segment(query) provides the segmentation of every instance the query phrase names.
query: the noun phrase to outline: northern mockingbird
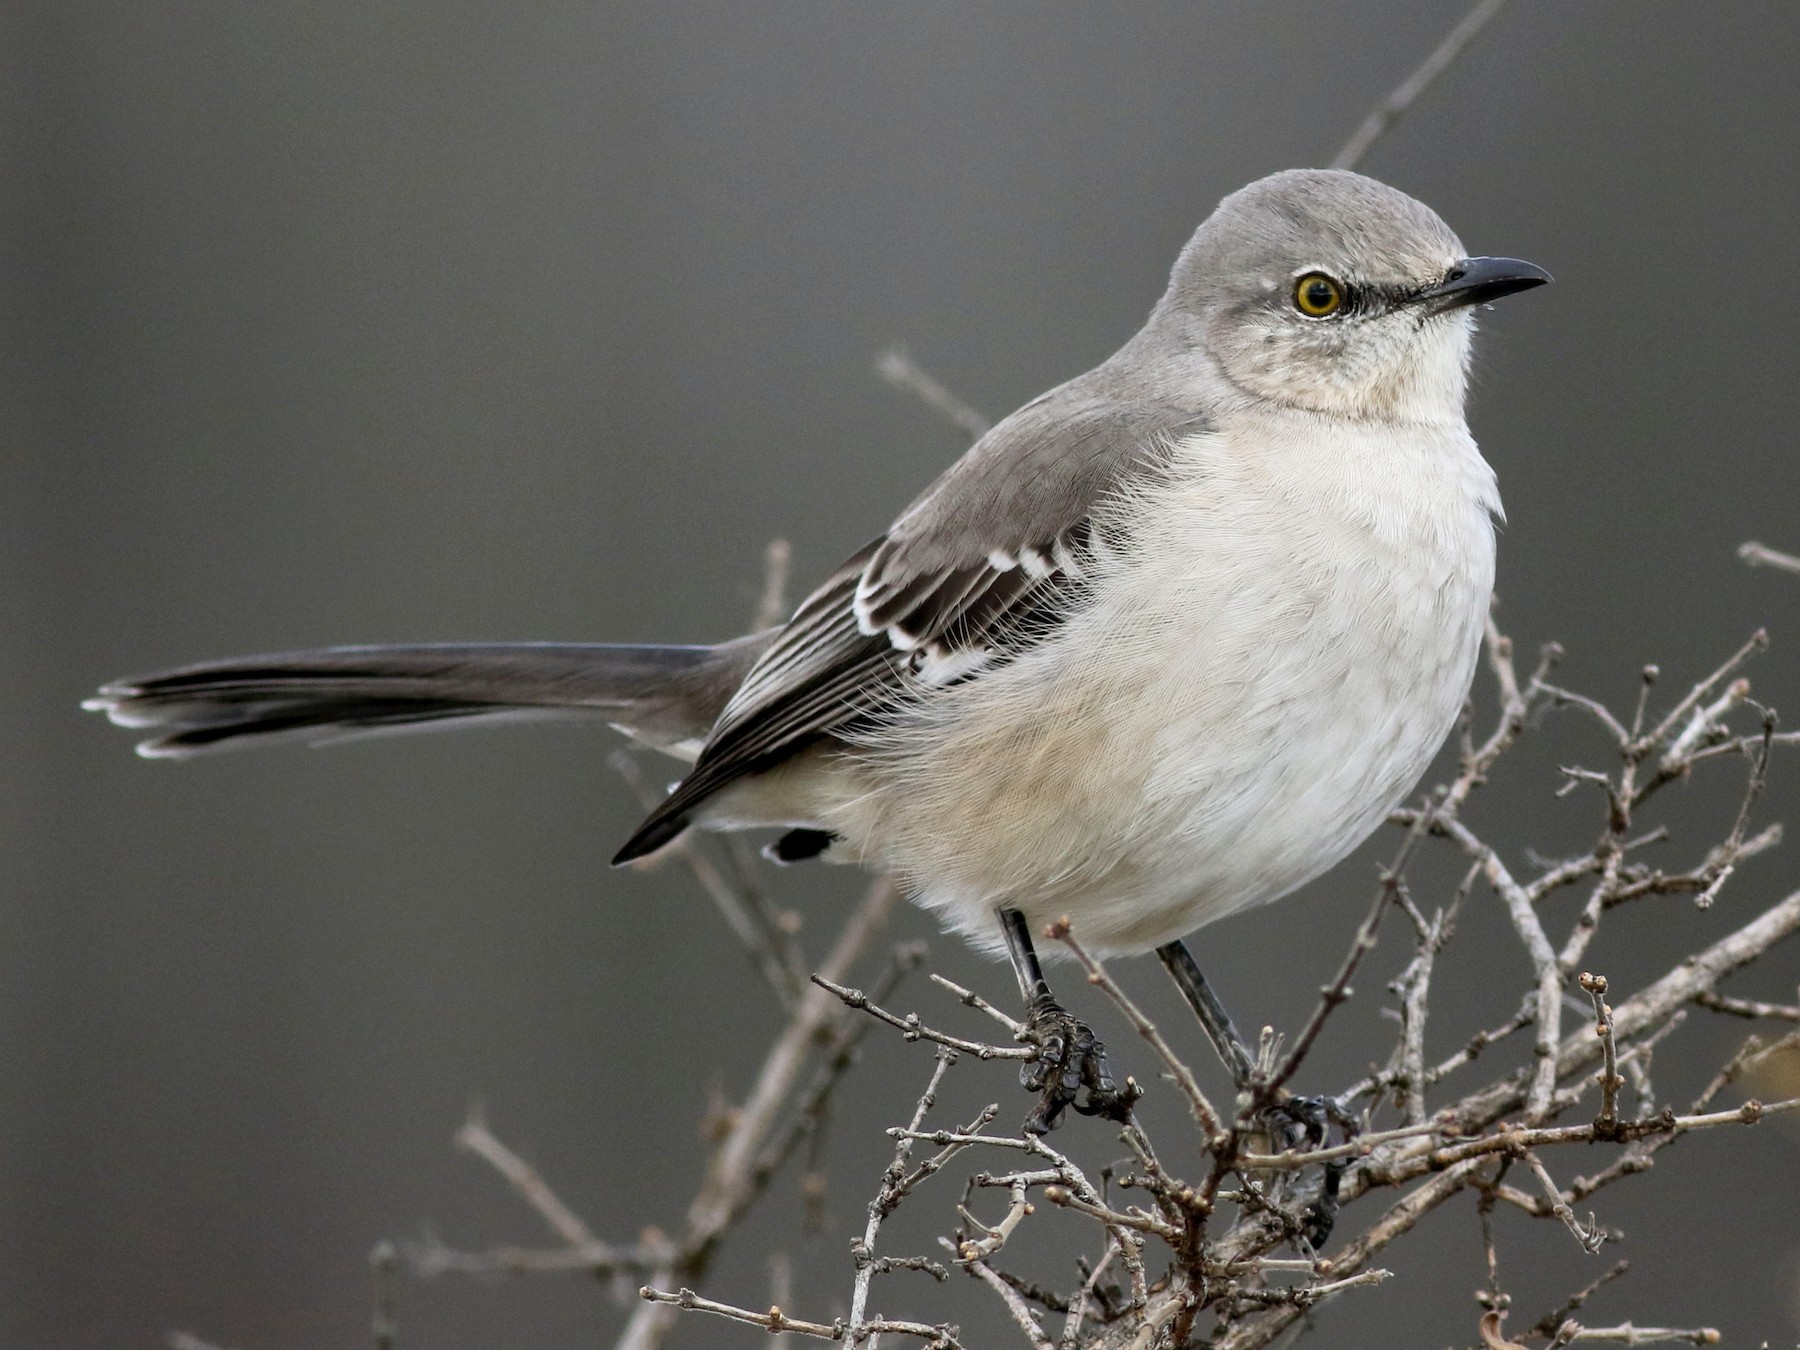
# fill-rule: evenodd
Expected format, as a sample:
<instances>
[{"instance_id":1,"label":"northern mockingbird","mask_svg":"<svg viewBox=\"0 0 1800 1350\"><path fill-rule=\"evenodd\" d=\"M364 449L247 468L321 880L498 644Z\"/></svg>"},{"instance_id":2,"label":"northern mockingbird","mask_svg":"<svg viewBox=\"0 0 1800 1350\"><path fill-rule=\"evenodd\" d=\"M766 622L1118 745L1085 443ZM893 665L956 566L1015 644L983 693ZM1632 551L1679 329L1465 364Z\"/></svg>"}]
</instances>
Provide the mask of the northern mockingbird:
<instances>
[{"instance_id":1,"label":"northern mockingbird","mask_svg":"<svg viewBox=\"0 0 1800 1350\"><path fill-rule=\"evenodd\" d=\"M1095 952L1186 954L1178 939L1220 916L1279 898L1330 868L1370 834L1417 781L1452 726L1472 680L1492 588L1499 494L1463 419L1473 306L1549 281L1543 269L1513 259L1471 256L1435 212L1401 192L1348 171L1286 171L1229 195L1193 235L1144 327L1103 364L1030 402L988 432L877 539L849 559L778 628L714 646L468 645L342 648L210 664L109 684L88 704L125 726L153 731L140 753L175 759L253 740L330 740L409 723L586 711L692 764L686 776L618 852L619 863L653 852L689 828L783 830L770 852L783 862L820 855L888 868L911 897L982 948L1010 947L1041 1050L1026 1079L1044 1097L1028 1128L1047 1129L1085 1086L1079 1110L1117 1109L1096 1041L1054 1003L1031 949L1029 930L1063 914Z\"/></svg>"}]
</instances>

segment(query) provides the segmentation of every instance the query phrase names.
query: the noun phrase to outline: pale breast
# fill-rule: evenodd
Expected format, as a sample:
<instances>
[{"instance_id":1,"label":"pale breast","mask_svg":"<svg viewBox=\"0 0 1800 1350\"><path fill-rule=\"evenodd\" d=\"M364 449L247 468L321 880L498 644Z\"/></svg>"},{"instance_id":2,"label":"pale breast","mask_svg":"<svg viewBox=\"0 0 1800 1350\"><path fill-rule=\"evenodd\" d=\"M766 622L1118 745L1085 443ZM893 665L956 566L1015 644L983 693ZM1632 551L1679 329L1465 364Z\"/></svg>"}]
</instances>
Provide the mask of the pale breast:
<instances>
[{"instance_id":1,"label":"pale breast","mask_svg":"<svg viewBox=\"0 0 1800 1350\"><path fill-rule=\"evenodd\" d=\"M1118 507L1129 522L1129 546L1097 564L1089 599L1048 642L1007 666L922 701L837 783L830 820L862 856L883 860L949 922L979 940L991 933L994 906L1017 906L1035 921L1066 913L1101 950L1146 950L1234 910L1277 898L1334 864L1363 839L1414 784L1451 728L1471 678L1493 576L1493 477L1465 433L1440 430L1383 436L1292 418L1184 443L1168 476Z\"/></svg>"}]
</instances>

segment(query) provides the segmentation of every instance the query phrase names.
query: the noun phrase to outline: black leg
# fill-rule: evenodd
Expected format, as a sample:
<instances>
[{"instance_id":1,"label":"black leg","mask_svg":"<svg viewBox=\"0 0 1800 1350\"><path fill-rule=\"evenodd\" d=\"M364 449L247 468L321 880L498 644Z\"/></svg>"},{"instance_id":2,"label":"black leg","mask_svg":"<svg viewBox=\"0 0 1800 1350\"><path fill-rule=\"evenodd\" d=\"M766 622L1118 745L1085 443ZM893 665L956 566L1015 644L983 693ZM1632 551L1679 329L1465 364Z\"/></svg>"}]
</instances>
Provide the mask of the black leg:
<instances>
[{"instance_id":1,"label":"black leg","mask_svg":"<svg viewBox=\"0 0 1800 1350\"><path fill-rule=\"evenodd\" d=\"M1196 1016L1241 1093L1254 1093L1254 1057L1183 941L1178 940L1157 948L1157 954ZM1273 1152L1322 1147L1327 1140L1331 1123L1338 1123L1348 1138L1354 1135L1356 1123L1334 1102L1320 1097L1300 1098L1285 1092L1262 1113ZM1335 1159L1324 1164L1319 1193L1301 1214L1302 1234L1316 1250L1328 1239L1337 1215L1339 1186L1346 1162Z\"/></svg>"},{"instance_id":2,"label":"black leg","mask_svg":"<svg viewBox=\"0 0 1800 1350\"><path fill-rule=\"evenodd\" d=\"M1013 970L1019 985L1021 998L1028 1006L1038 999L1049 999L1051 994L1032 941L1027 920L1021 911L1011 908L1000 908L997 912Z\"/></svg>"},{"instance_id":3,"label":"black leg","mask_svg":"<svg viewBox=\"0 0 1800 1350\"><path fill-rule=\"evenodd\" d=\"M1177 940L1156 949L1156 953L1193 1010L1223 1063L1231 1074L1239 1092L1250 1089L1254 1062L1246 1044L1183 941Z\"/></svg>"},{"instance_id":4,"label":"black leg","mask_svg":"<svg viewBox=\"0 0 1800 1350\"><path fill-rule=\"evenodd\" d=\"M1021 1083L1027 1089L1041 1094L1039 1103L1023 1124L1025 1133L1044 1134L1055 1128L1068 1106L1085 1115L1103 1115L1120 1120L1126 1119L1140 1091L1129 1080L1125 1089L1116 1088L1106 1068L1104 1046L1085 1025L1058 1005L1044 976L1024 915L1016 909L1000 908L998 915L1010 958L1028 1014L1023 1037L1036 1048L1037 1054L1021 1068Z\"/></svg>"}]
</instances>

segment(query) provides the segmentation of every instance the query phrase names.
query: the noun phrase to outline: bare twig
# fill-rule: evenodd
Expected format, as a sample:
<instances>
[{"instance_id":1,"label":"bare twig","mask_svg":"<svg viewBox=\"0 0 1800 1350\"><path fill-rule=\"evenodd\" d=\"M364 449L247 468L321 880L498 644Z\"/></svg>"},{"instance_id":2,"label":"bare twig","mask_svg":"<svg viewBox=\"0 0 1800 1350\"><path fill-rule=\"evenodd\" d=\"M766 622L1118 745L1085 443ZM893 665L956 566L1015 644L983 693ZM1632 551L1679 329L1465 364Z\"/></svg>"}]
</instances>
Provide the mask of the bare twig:
<instances>
[{"instance_id":1,"label":"bare twig","mask_svg":"<svg viewBox=\"0 0 1800 1350\"><path fill-rule=\"evenodd\" d=\"M1618 1125L1617 1095L1624 1082L1619 1073L1611 1010L1604 999L1609 985L1605 977L1584 972L1579 978L1580 987L1591 996L1595 1014L1595 1031L1602 1045L1603 1063L1600 1079L1602 1103L1595 1125L1602 1136Z\"/></svg>"},{"instance_id":2,"label":"bare twig","mask_svg":"<svg viewBox=\"0 0 1800 1350\"><path fill-rule=\"evenodd\" d=\"M867 1012L874 1017L899 1029L908 1040L924 1039L974 1056L982 1060L999 1059L1029 1060L1036 1051L1027 1047L1007 1047L972 1041L937 1031L925 1025L915 1012L900 1016L877 1006L863 991L843 986L815 974L813 982L837 997L849 1008Z\"/></svg>"},{"instance_id":3,"label":"bare twig","mask_svg":"<svg viewBox=\"0 0 1800 1350\"><path fill-rule=\"evenodd\" d=\"M1446 1134L1450 1127L1440 1122L1407 1125L1390 1130L1360 1135L1353 1141L1333 1147L1266 1155L1247 1153L1237 1154L1233 1160L1235 1166L1244 1171L1273 1170L1296 1170L1343 1158L1369 1157L1380 1145L1394 1141Z\"/></svg>"},{"instance_id":4,"label":"bare twig","mask_svg":"<svg viewBox=\"0 0 1800 1350\"><path fill-rule=\"evenodd\" d=\"M1699 993L1712 988L1727 974L1757 959L1767 950L1800 928L1800 891L1795 891L1727 936L1681 962L1660 979L1613 1008L1615 1035L1628 1040L1660 1023ZM1525 1103L1526 1086L1514 1076L1465 1098L1456 1108L1459 1120L1472 1127L1484 1127ZM1594 1067L1602 1055L1597 1037L1578 1034L1561 1043L1555 1054L1555 1075L1559 1078Z\"/></svg>"},{"instance_id":5,"label":"bare twig","mask_svg":"<svg viewBox=\"0 0 1800 1350\"><path fill-rule=\"evenodd\" d=\"M1551 1337L1601 1288L1626 1274L1630 1268L1629 1261L1621 1260L1566 1300L1562 1306L1540 1319L1524 1334Z\"/></svg>"},{"instance_id":6,"label":"bare twig","mask_svg":"<svg viewBox=\"0 0 1800 1350\"><path fill-rule=\"evenodd\" d=\"M224 1348L186 1331L176 1330L168 1333L164 1342L169 1350L224 1350Z\"/></svg>"},{"instance_id":7,"label":"bare twig","mask_svg":"<svg viewBox=\"0 0 1800 1350\"><path fill-rule=\"evenodd\" d=\"M649 1274L670 1258L665 1244L641 1243L631 1248L600 1244L554 1248L528 1248L503 1245L472 1253L447 1247L434 1233L427 1232L422 1238L397 1244L412 1273L424 1279L450 1274L477 1275L524 1275L570 1273L586 1273L598 1276Z\"/></svg>"},{"instance_id":8,"label":"bare twig","mask_svg":"<svg viewBox=\"0 0 1800 1350\"><path fill-rule=\"evenodd\" d=\"M1421 64L1374 109L1333 159L1330 168L1352 169L1410 108L1416 99L1450 67L1503 6L1505 0L1480 0Z\"/></svg>"},{"instance_id":9,"label":"bare twig","mask_svg":"<svg viewBox=\"0 0 1800 1350\"><path fill-rule=\"evenodd\" d=\"M1730 1110L1679 1115L1669 1112L1639 1120L1620 1121L1608 1135L1602 1136L1593 1125L1515 1128L1371 1164L1365 1177L1390 1186L1470 1160L1500 1154L1522 1155L1523 1151L1548 1145L1601 1142L1606 1139L1622 1142L1660 1136L1668 1136L1729 1124L1753 1125L1769 1117L1800 1110L1800 1097L1767 1104L1753 1100Z\"/></svg>"},{"instance_id":10,"label":"bare twig","mask_svg":"<svg viewBox=\"0 0 1800 1350\"><path fill-rule=\"evenodd\" d=\"M868 1207L868 1220L860 1245L853 1247L856 1265L848 1331L852 1345L861 1344L868 1338L863 1329L870 1284L874 1273L873 1252L876 1237L881 1226L911 1188L906 1166L912 1150L912 1144L925 1117L935 1103L937 1091L945 1073L957 1056L954 1050L940 1047L928 1085L918 1100L908 1130L900 1134L891 1163L885 1173L880 1191Z\"/></svg>"},{"instance_id":11,"label":"bare twig","mask_svg":"<svg viewBox=\"0 0 1800 1350\"><path fill-rule=\"evenodd\" d=\"M1459 821L1440 815L1430 826L1456 841L1470 858L1481 866L1484 877L1503 901L1533 966L1535 978L1535 1004L1532 1022L1536 1028L1534 1069L1528 1095L1528 1116L1541 1120L1550 1108L1558 1075L1557 1045L1560 1032L1563 984L1560 965L1531 899L1493 849ZM1414 821L1423 818L1421 812L1409 816Z\"/></svg>"},{"instance_id":12,"label":"bare twig","mask_svg":"<svg viewBox=\"0 0 1800 1350\"><path fill-rule=\"evenodd\" d=\"M644 1285L638 1295L652 1306L705 1312L758 1327L771 1333L793 1333L828 1340L842 1340L847 1331L842 1323L827 1324L790 1318L778 1307L772 1307L766 1312L758 1312L702 1297L686 1287L672 1293ZM877 1319L864 1325L871 1335L893 1334L920 1338L935 1350L959 1350L961 1344L954 1327L888 1319Z\"/></svg>"},{"instance_id":13,"label":"bare twig","mask_svg":"<svg viewBox=\"0 0 1800 1350\"><path fill-rule=\"evenodd\" d=\"M987 433L991 424L916 363L904 346L895 345L878 354L875 364L876 371L881 378L894 387L915 395L975 441Z\"/></svg>"},{"instance_id":14,"label":"bare twig","mask_svg":"<svg viewBox=\"0 0 1800 1350\"><path fill-rule=\"evenodd\" d=\"M1800 557L1770 548L1758 542L1750 541L1740 545L1737 552L1740 559L1750 566L1769 566L1786 572L1800 573Z\"/></svg>"},{"instance_id":15,"label":"bare twig","mask_svg":"<svg viewBox=\"0 0 1800 1350\"><path fill-rule=\"evenodd\" d=\"M1421 1124L1426 1120L1425 1092L1428 1085L1424 1063L1424 1034L1428 1013L1428 1000L1436 958L1451 933L1455 917L1478 875L1479 867L1471 867L1446 910L1439 910L1420 932L1416 956L1392 987L1401 995L1402 1032L1397 1071L1403 1116L1408 1126Z\"/></svg>"},{"instance_id":16,"label":"bare twig","mask_svg":"<svg viewBox=\"0 0 1800 1350\"><path fill-rule=\"evenodd\" d=\"M1607 1234L1599 1225L1591 1213L1585 1227L1577 1220L1570 1205L1565 1201L1563 1194L1536 1153L1528 1148L1521 1150L1520 1154L1543 1188L1554 1215L1561 1220L1582 1247L1591 1254L1597 1252L1606 1240Z\"/></svg>"},{"instance_id":17,"label":"bare twig","mask_svg":"<svg viewBox=\"0 0 1800 1350\"><path fill-rule=\"evenodd\" d=\"M1334 1010L1350 997L1350 982L1364 957L1374 946L1380 921L1401 888L1400 875L1418 839L1430 828L1436 818L1436 804L1430 804L1419 810L1392 864L1385 870L1373 904L1356 933L1351 946L1332 981L1320 990L1320 999L1285 1059L1269 1076L1258 1082L1253 1109L1263 1108L1298 1069Z\"/></svg>"},{"instance_id":18,"label":"bare twig","mask_svg":"<svg viewBox=\"0 0 1800 1350\"><path fill-rule=\"evenodd\" d=\"M666 859L680 859L710 899L784 1009L792 1013L804 984L804 970L790 936L779 931L755 893L719 869L690 831L635 865L660 866ZM647 810L654 807L662 797L645 779L639 762L628 750L618 750L609 757L610 766L632 787Z\"/></svg>"},{"instance_id":19,"label":"bare twig","mask_svg":"<svg viewBox=\"0 0 1800 1350\"><path fill-rule=\"evenodd\" d=\"M1085 1318L1095 1298L1095 1291L1119 1248L1116 1242L1109 1237L1105 1251L1088 1272L1081 1288L1070 1301L1063 1329L1057 1343L1057 1350L1074 1350Z\"/></svg>"},{"instance_id":20,"label":"bare twig","mask_svg":"<svg viewBox=\"0 0 1800 1350\"><path fill-rule=\"evenodd\" d=\"M479 1110L472 1114L455 1135L456 1146L479 1157L497 1171L571 1249L595 1249L605 1247L592 1234L587 1227L559 1198L536 1170L505 1146L491 1131Z\"/></svg>"},{"instance_id":21,"label":"bare twig","mask_svg":"<svg viewBox=\"0 0 1800 1350\"><path fill-rule=\"evenodd\" d=\"M1748 660L1768 647L1768 636L1766 630L1759 629L1717 669L1698 683L1674 707L1648 736L1640 739L1640 743L1650 746L1662 744L1687 717L1724 681L1730 679Z\"/></svg>"},{"instance_id":22,"label":"bare twig","mask_svg":"<svg viewBox=\"0 0 1800 1350\"><path fill-rule=\"evenodd\" d=\"M965 1263L970 1273L985 1283L998 1294L1012 1317L1035 1350L1054 1350L1053 1342L1044 1332L1036 1314L1019 1293L982 1260L972 1260Z\"/></svg>"},{"instance_id":23,"label":"bare twig","mask_svg":"<svg viewBox=\"0 0 1800 1350\"><path fill-rule=\"evenodd\" d=\"M1190 1067L1176 1055L1155 1025L1124 992L1096 958L1087 952L1073 935L1069 921L1065 917L1050 926L1049 935L1064 944L1083 967L1090 983L1098 987L1119 1007L1133 1027L1152 1047L1179 1087L1195 1120L1209 1139L1219 1134L1223 1128L1221 1118L1200 1087ZM1128 1079L1127 1092L1132 1087Z\"/></svg>"},{"instance_id":24,"label":"bare twig","mask_svg":"<svg viewBox=\"0 0 1800 1350\"><path fill-rule=\"evenodd\" d=\"M1714 1345L1720 1343L1721 1335L1716 1329L1708 1327L1681 1329L1653 1327L1638 1327L1628 1322L1613 1327L1601 1328L1577 1327L1563 1342L1601 1341L1635 1345L1674 1342L1682 1342L1698 1345Z\"/></svg>"},{"instance_id":25,"label":"bare twig","mask_svg":"<svg viewBox=\"0 0 1800 1350\"><path fill-rule=\"evenodd\" d=\"M982 1011L1005 1027L1016 1036L1025 1029L1025 1023L1008 1015L977 994L933 972L928 978L953 994L964 1004Z\"/></svg>"},{"instance_id":26,"label":"bare twig","mask_svg":"<svg viewBox=\"0 0 1800 1350\"><path fill-rule=\"evenodd\" d=\"M755 1162L819 1036L841 1015L841 1005L827 990L813 987L805 992L789 1022L766 1056L750 1093L713 1156L705 1179L691 1205L675 1258L658 1272L658 1284L677 1277L696 1279L705 1272L716 1244L767 1181L756 1172ZM898 892L889 880L878 880L852 915L820 970L828 978L843 978L897 902ZM651 1350L662 1343L672 1325L676 1311L665 1302L652 1301L637 1309L618 1343L617 1350Z\"/></svg>"},{"instance_id":27,"label":"bare twig","mask_svg":"<svg viewBox=\"0 0 1800 1350\"><path fill-rule=\"evenodd\" d=\"M765 549L763 586L753 613L749 631L755 633L772 627L781 622L788 614L787 587L791 564L791 546L785 538L775 537L770 540Z\"/></svg>"},{"instance_id":28,"label":"bare twig","mask_svg":"<svg viewBox=\"0 0 1800 1350\"><path fill-rule=\"evenodd\" d=\"M982 1230L982 1237L965 1241L958 1250L959 1258L966 1262L982 1260L1000 1250L1023 1219L1034 1211L1027 1194L1031 1178L1020 1174L1010 1180L1011 1201L1006 1214L997 1225L989 1226L974 1217L966 1208L961 1211L964 1220ZM1056 1174L1052 1172L1041 1176L1043 1180L1055 1180Z\"/></svg>"},{"instance_id":29,"label":"bare twig","mask_svg":"<svg viewBox=\"0 0 1800 1350\"><path fill-rule=\"evenodd\" d=\"M1770 1019L1800 1022L1800 1005L1786 1005L1728 997L1709 990L1705 990L1695 995L1693 1001L1700 1006L1719 1012L1747 1019Z\"/></svg>"}]
</instances>

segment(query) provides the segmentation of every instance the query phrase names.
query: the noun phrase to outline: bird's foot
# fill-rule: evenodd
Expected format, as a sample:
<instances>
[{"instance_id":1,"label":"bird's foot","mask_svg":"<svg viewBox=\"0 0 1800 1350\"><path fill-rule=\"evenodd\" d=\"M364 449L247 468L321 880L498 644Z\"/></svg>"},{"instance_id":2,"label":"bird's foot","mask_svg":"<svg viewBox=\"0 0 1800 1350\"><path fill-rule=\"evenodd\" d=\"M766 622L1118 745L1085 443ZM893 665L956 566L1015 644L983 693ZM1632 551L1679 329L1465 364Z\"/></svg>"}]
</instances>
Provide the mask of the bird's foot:
<instances>
[{"instance_id":1,"label":"bird's foot","mask_svg":"<svg viewBox=\"0 0 1800 1350\"><path fill-rule=\"evenodd\" d=\"M1071 1015L1046 993L1033 1000L1019 1039L1035 1048L1036 1054L1021 1067L1021 1083L1027 1090L1041 1094L1039 1103L1022 1125L1026 1134L1042 1135L1057 1127L1065 1110L1072 1106L1078 1114L1103 1116L1120 1121L1127 1119L1142 1090L1131 1079L1121 1089L1112 1080L1106 1066L1104 1045L1087 1025Z\"/></svg>"},{"instance_id":2,"label":"bird's foot","mask_svg":"<svg viewBox=\"0 0 1800 1350\"><path fill-rule=\"evenodd\" d=\"M1338 1124L1348 1142L1357 1132L1357 1123L1335 1100L1323 1097L1289 1097L1262 1112L1274 1153L1319 1149L1328 1144L1331 1125ZM1338 1215L1340 1183L1348 1160L1331 1159L1322 1164L1323 1173L1317 1194L1300 1211L1300 1235L1316 1252L1328 1240Z\"/></svg>"},{"instance_id":3,"label":"bird's foot","mask_svg":"<svg viewBox=\"0 0 1800 1350\"><path fill-rule=\"evenodd\" d=\"M1328 1135L1331 1122L1330 1105L1324 1097L1288 1097L1263 1111L1263 1119L1270 1136L1270 1146L1274 1153L1321 1148Z\"/></svg>"}]
</instances>

